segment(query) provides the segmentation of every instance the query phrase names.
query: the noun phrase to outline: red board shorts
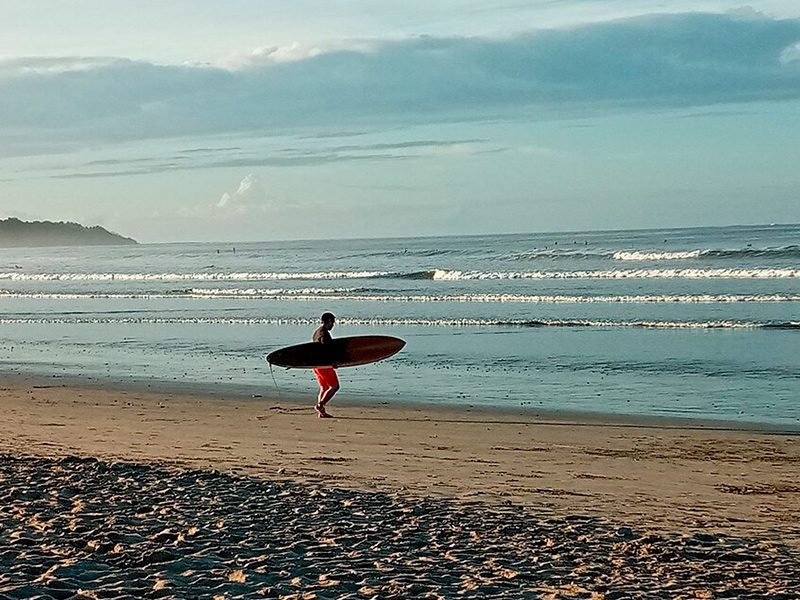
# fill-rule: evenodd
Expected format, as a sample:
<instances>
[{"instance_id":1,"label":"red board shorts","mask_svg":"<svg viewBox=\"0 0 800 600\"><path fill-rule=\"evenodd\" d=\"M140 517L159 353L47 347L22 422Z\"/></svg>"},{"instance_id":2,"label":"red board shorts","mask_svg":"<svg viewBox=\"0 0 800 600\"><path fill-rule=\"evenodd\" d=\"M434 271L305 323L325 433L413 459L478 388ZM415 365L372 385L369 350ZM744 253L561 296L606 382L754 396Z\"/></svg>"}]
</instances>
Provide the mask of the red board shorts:
<instances>
[{"instance_id":1,"label":"red board shorts","mask_svg":"<svg viewBox=\"0 0 800 600\"><path fill-rule=\"evenodd\" d=\"M314 368L313 370L321 388L339 387L339 382L335 369L327 367L329 368Z\"/></svg>"}]
</instances>

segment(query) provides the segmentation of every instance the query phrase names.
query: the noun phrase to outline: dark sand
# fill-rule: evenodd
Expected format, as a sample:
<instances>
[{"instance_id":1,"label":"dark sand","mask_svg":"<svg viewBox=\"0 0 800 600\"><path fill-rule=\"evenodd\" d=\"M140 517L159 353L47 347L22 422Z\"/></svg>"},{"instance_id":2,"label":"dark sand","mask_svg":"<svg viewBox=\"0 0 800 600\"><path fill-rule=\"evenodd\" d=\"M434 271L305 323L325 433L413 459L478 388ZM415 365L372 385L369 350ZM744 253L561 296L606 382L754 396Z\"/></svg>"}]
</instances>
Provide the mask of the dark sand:
<instances>
[{"instance_id":1,"label":"dark sand","mask_svg":"<svg viewBox=\"0 0 800 600\"><path fill-rule=\"evenodd\" d=\"M800 554L773 542L708 534L654 534L591 517L556 517L548 511L509 505L460 504L446 499L412 499L402 495L351 491L319 486L233 476L211 471L185 471L73 458L57 460L0 457L0 594L12 598L198 598L608 598L654 597L709 598L796 598L800 587Z\"/></svg>"},{"instance_id":2,"label":"dark sand","mask_svg":"<svg viewBox=\"0 0 800 600\"><path fill-rule=\"evenodd\" d=\"M636 423L542 422L536 416L408 408L355 407L338 398L331 409L338 419L318 420L309 405L280 404L270 399L219 398L65 386L23 380L0 389L0 598L140 597L211 598L630 598L800 598L800 439L795 435Z\"/></svg>"}]
</instances>

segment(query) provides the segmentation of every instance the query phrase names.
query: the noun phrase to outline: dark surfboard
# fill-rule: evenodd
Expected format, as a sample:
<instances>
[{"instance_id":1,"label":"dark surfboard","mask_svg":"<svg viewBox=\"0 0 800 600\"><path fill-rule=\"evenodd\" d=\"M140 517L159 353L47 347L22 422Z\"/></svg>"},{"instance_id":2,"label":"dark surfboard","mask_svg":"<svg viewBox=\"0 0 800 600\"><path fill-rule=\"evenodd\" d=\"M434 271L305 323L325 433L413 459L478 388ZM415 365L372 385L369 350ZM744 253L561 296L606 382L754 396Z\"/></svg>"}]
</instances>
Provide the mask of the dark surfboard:
<instances>
[{"instance_id":1,"label":"dark surfboard","mask_svg":"<svg viewBox=\"0 0 800 600\"><path fill-rule=\"evenodd\" d=\"M391 336L371 336L336 337L329 343L312 342L286 347L275 351L266 356L266 360L273 365L291 368L343 367L357 366L379 361L387 358L399 352L405 345L405 341Z\"/></svg>"}]
</instances>

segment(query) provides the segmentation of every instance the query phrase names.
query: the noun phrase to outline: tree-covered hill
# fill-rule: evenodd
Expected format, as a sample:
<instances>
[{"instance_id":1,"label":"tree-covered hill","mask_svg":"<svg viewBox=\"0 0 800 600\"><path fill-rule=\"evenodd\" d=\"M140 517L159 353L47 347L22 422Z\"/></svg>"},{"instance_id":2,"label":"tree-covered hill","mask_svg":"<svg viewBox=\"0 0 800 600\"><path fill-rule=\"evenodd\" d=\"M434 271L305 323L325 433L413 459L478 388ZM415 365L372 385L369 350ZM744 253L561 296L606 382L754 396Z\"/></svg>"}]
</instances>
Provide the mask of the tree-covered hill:
<instances>
[{"instance_id":1,"label":"tree-covered hill","mask_svg":"<svg viewBox=\"0 0 800 600\"><path fill-rule=\"evenodd\" d=\"M85 227L77 223L41 221L27 222L12 217L0 220L0 247L70 246L87 245L114 245L137 244L135 240L108 231L101 226Z\"/></svg>"}]
</instances>

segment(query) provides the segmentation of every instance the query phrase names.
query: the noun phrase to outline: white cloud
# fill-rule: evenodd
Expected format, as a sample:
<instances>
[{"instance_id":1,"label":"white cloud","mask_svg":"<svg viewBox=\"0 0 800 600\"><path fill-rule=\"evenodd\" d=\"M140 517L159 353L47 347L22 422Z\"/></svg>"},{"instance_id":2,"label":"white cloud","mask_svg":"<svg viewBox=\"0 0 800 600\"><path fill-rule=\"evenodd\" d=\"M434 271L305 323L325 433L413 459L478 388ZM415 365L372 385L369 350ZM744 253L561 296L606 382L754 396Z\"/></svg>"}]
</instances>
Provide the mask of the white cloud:
<instances>
[{"instance_id":1,"label":"white cloud","mask_svg":"<svg viewBox=\"0 0 800 600\"><path fill-rule=\"evenodd\" d=\"M232 216L245 216L265 213L272 204L263 186L257 176L248 173L241 181L236 191L232 193L225 192L215 206L216 213Z\"/></svg>"},{"instance_id":2,"label":"white cloud","mask_svg":"<svg viewBox=\"0 0 800 600\"><path fill-rule=\"evenodd\" d=\"M310 59L330 52L348 51L366 53L374 50L375 46L372 42L354 41L341 41L312 45L303 44L295 42L285 45L258 46L247 53L237 53L220 59L214 62L214 66L233 71L248 69L255 67L297 62Z\"/></svg>"},{"instance_id":3,"label":"white cloud","mask_svg":"<svg viewBox=\"0 0 800 600\"><path fill-rule=\"evenodd\" d=\"M780 56L781 63L786 64L794 62L800 61L800 42L798 42L792 45L791 45L784 49Z\"/></svg>"},{"instance_id":4,"label":"white cloud","mask_svg":"<svg viewBox=\"0 0 800 600\"><path fill-rule=\"evenodd\" d=\"M27 57L23 58L0 58L0 75L24 75L28 74L39 75L51 75L89 71L122 63L130 62L124 59L105 57Z\"/></svg>"}]
</instances>

